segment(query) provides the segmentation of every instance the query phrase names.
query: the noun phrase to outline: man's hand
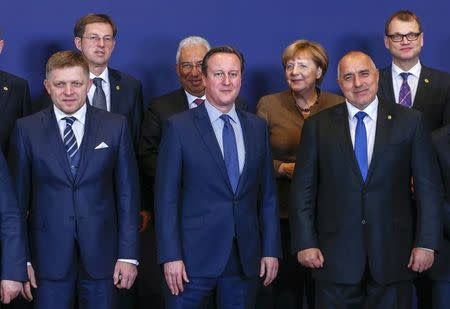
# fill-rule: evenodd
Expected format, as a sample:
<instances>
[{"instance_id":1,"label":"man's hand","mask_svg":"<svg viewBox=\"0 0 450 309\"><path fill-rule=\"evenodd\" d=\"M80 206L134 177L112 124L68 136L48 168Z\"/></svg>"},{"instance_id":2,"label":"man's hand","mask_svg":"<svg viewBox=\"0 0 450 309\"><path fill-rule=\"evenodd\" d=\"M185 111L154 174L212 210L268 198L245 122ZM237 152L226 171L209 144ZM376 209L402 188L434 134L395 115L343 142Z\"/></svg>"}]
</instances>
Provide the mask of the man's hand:
<instances>
[{"instance_id":1,"label":"man's hand","mask_svg":"<svg viewBox=\"0 0 450 309\"><path fill-rule=\"evenodd\" d=\"M113 281L115 286L120 289L130 289L132 286L134 282L137 275L137 268L134 264L122 261L117 261L115 267L113 277Z\"/></svg>"},{"instance_id":2,"label":"man's hand","mask_svg":"<svg viewBox=\"0 0 450 309\"><path fill-rule=\"evenodd\" d=\"M278 169L278 173L281 175L285 176L290 179L292 179L295 167L295 163L281 163Z\"/></svg>"},{"instance_id":3,"label":"man's hand","mask_svg":"<svg viewBox=\"0 0 450 309\"><path fill-rule=\"evenodd\" d=\"M16 297L21 293L22 289L22 283L17 281L7 280L1 280L0 287L0 299L2 303L7 304L8 304Z\"/></svg>"},{"instance_id":4,"label":"man's hand","mask_svg":"<svg viewBox=\"0 0 450 309\"><path fill-rule=\"evenodd\" d=\"M310 249L305 249L298 252L297 255L297 259L304 267L313 268L321 268L323 267L324 259L320 249L316 248L308 248Z\"/></svg>"},{"instance_id":5,"label":"man's hand","mask_svg":"<svg viewBox=\"0 0 450 309\"><path fill-rule=\"evenodd\" d=\"M31 291L31 287L36 288L37 288L37 285L35 277L34 269L33 269L32 265L28 265L27 267L27 271L29 280L27 282L23 283L23 288L21 292L21 295L28 301L32 301L33 299L32 293Z\"/></svg>"},{"instance_id":6,"label":"man's hand","mask_svg":"<svg viewBox=\"0 0 450 309\"><path fill-rule=\"evenodd\" d=\"M144 232L148 227L149 223L151 219L151 214L150 212L145 210L141 210L139 214L141 218L141 221L140 232Z\"/></svg>"},{"instance_id":7,"label":"man's hand","mask_svg":"<svg viewBox=\"0 0 450 309\"><path fill-rule=\"evenodd\" d=\"M410 258L408 266L409 269L410 267L413 271L421 273L426 270L430 268L433 264L434 260L434 252L420 248L413 248Z\"/></svg>"},{"instance_id":8,"label":"man's hand","mask_svg":"<svg viewBox=\"0 0 450 309\"><path fill-rule=\"evenodd\" d=\"M187 283L189 282L184 264L182 260L178 260L176 261L168 262L164 264L164 274L166 282L169 288L173 295L179 295L184 289L183 285L183 281Z\"/></svg>"},{"instance_id":9,"label":"man's hand","mask_svg":"<svg viewBox=\"0 0 450 309\"><path fill-rule=\"evenodd\" d=\"M260 278L264 277L265 275L264 286L269 286L276 277L278 272L278 265L279 267L278 259L274 257L262 257L261 262L260 274Z\"/></svg>"}]
</instances>

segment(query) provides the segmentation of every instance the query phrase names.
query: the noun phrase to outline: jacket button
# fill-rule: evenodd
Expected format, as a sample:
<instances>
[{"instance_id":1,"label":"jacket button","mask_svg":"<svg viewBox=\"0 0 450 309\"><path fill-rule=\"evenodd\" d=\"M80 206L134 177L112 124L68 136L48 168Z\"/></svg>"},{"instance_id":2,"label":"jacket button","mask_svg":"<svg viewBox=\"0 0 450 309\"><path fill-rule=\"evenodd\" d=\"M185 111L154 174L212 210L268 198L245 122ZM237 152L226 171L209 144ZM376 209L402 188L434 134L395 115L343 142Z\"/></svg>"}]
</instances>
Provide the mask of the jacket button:
<instances>
[{"instance_id":1,"label":"jacket button","mask_svg":"<svg viewBox=\"0 0 450 309\"><path fill-rule=\"evenodd\" d=\"M364 218L361 222L364 226L367 222Z\"/></svg>"}]
</instances>

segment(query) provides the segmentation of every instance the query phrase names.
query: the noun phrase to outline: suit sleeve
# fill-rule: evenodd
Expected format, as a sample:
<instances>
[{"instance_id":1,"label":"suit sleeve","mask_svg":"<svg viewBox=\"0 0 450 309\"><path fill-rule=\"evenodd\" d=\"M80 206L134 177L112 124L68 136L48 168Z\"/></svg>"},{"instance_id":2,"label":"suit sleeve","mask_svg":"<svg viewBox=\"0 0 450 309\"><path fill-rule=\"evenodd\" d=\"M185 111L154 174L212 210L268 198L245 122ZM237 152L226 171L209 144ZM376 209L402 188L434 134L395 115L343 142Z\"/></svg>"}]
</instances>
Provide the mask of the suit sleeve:
<instances>
[{"instance_id":1,"label":"suit sleeve","mask_svg":"<svg viewBox=\"0 0 450 309\"><path fill-rule=\"evenodd\" d=\"M154 189L154 181L156 168L156 164L159 151L159 146L161 138L162 128L161 120L153 110L151 104L146 112L142 126L141 135L138 150L139 165L142 179L142 190L143 208L153 211Z\"/></svg>"},{"instance_id":2,"label":"suit sleeve","mask_svg":"<svg viewBox=\"0 0 450 309\"><path fill-rule=\"evenodd\" d=\"M119 230L118 257L121 259L133 259L137 260L138 254L139 224L139 218L138 216L140 201L139 183L137 165L131 137L126 120L124 119L121 132L120 143L118 151L118 156L115 168L115 187L117 206L117 213Z\"/></svg>"},{"instance_id":3,"label":"suit sleeve","mask_svg":"<svg viewBox=\"0 0 450 309\"><path fill-rule=\"evenodd\" d=\"M414 137L412 145L412 173L414 181L414 192L416 200L417 214L416 232L415 247L427 248L437 250L442 236L442 219L441 214L443 199L443 190L441 181L439 175L439 168L429 132L425 129L421 113L414 133Z\"/></svg>"},{"instance_id":4,"label":"suit sleeve","mask_svg":"<svg viewBox=\"0 0 450 309\"><path fill-rule=\"evenodd\" d=\"M0 227L1 257L0 280L27 281L26 266L26 244L25 217L24 213L19 209L9 175L8 167L1 151L0 154Z\"/></svg>"},{"instance_id":5,"label":"suit sleeve","mask_svg":"<svg viewBox=\"0 0 450 309\"><path fill-rule=\"evenodd\" d=\"M450 76L447 76L447 91L445 100L444 105L442 122L442 127L443 127L450 124Z\"/></svg>"},{"instance_id":6,"label":"suit sleeve","mask_svg":"<svg viewBox=\"0 0 450 309\"><path fill-rule=\"evenodd\" d=\"M133 143L135 151L136 153L138 150L139 140L143 115L143 95L142 86L141 82L137 82L137 88L135 92L134 105L132 124L131 132L133 139Z\"/></svg>"},{"instance_id":7,"label":"suit sleeve","mask_svg":"<svg viewBox=\"0 0 450 309\"><path fill-rule=\"evenodd\" d=\"M260 212L260 220L262 228L262 254L266 257L281 257L280 230L279 224L278 209L277 196L272 164L272 157L267 126L264 126L265 130L265 136L264 166L262 170L263 174L262 179L263 179L262 186L262 198Z\"/></svg>"},{"instance_id":8,"label":"suit sleeve","mask_svg":"<svg viewBox=\"0 0 450 309\"><path fill-rule=\"evenodd\" d=\"M315 218L316 198L318 182L319 152L319 148L317 134L317 123L307 119L304 125L301 136L291 189L291 201L289 207L289 213L291 233L291 246L293 254L299 251L310 248L318 248L318 243L315 225Z\"/></svg>"},{"instance_id":9,"label":"suit sleeve","mask_svg":"<svg viewBox=\"0 0 450 309\"><path fill-rule=\"evenodd\" d=\"M17 123L16 126L12 132L8 156L8 166L9 166L12 178L12 184L17 200L17 204L24 223L30 208L30 201L32 192L31 187L31 159L21 132L20 126ZM24 242L26 250L26 261L31 261L31 257L29 249L28 236L26 225L24 226Z\"/></svg>"},{"instance_id":10,"label":"suit sleeve","mask_svg":"<svg viewBox=\"0 0 450 309\"><path fill-rule=\"evenodd\" d=\"M180 140L176 129L171 122L167 122L161 142L160 151L157 163L155 187L155 209L157 245L157 258L159 263L164 263L176 260L183 260L182 253L180 223L180 196L182 181L182 149Z\"/></svg>"}]
</instances>

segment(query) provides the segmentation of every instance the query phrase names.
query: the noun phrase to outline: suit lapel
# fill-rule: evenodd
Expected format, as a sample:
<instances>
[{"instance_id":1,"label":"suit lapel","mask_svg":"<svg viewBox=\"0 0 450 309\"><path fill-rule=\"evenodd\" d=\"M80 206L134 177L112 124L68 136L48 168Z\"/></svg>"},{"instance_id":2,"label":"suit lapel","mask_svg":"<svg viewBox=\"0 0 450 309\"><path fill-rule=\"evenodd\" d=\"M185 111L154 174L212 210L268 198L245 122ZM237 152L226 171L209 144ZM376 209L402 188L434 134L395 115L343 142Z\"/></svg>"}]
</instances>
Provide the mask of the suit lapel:
<instances>
[{"instance_id":1,"label":"suit lapel","mask_svg":"<svg viewBox=\"0 0 450 309\"><path fill-rule=\"evenodd\" d=\"M422 66L420 75L419 77L417 89L413 104L413 108L423 111L424 109L424 105L427 97L429 98L431 94L430 91L429 83L431 79L430 75L430 71L427 67L423 66Z\"/></svg>"},{"instance_id":2,"label":"suit lapel","mask_svg":"<svg viewBox=\"0 0 450 309\"><path fill-rule=\"evenodd\" d=\"M92 154L96 145L95 145L98 129L102 125L97 116L97 110L88 105L86 112L85 126L84 130L83 139L79 149L80 153L80 162L78 170L75 179L75 183L79 182L89 162L89 158L92 158Z\"/></svg>"},{"instance_id":3,"label":"suit lapel","mask_svg":"<svg viewBox=\"0 0 450 309\"><path fill-rule=\"evenodd\" d=\"M118 71L114 70L115 69L108 68L108 74L110 86L110 111L114 113L125 114L120 110L120 106L119 102L122 102L121 96L123 91L122 92L121 77Z\"/></svg>"},{"instance_id":4,"label":"suit lapel","mask_svg":"<svg viewBox=\"0 0 450 309\"><path fill-rule=\"evenodd\" d=\"M388 105L383 102L379 101L377 116L376 131L373 152L371 162L369 166L368 174L367 178L367 182L369 181L374 169L376 168L376 164L382 159L382 154L388 142L390 135L392 124L395 118L391 110Z\"/></svg>"},{"instance_id":5,"label":"suit lapel","mask_svg":"<svg viewBox=\"0 0 450 309\"><path fill-rule=\"evenodd\" d=\"M228 175L222 153L213 129L205 106L203 104L194 110L194 118L195 124L198 130L199 135L203 141L211 156L216 163L219 171L222 176L225 180L230 190L233 192L231 184L229 180Z\"/></svg>"},{"instance_id":6,"label":"suit lapel","mask_svg":"<svg viewBox=\"0 0 450 309\"><path fill-rule=\"evenodd\" d=\"M394 88L393 90L392 70L392 66L389 66L389 67L381 71L380 82L381 97L391 103L396 103L395 99Z\"/></svg>"},{"instance_id":7,"label":"suit lapel","mask_svg":"<svg viewBox=\"0 0 450 309\"><path fill-rule=\"evenodd\" d=\"M55 156L57 161L60 165L71 182L74 180L70 169L70 165L67 157L67 153L62 139L57 121L53 109L53 105L46 109L41 119L42 121L42 125L46 132L45 136L48 136L51 144L50 150Z\"/></svg>"},{"instance_id":8,"label":"suit lapel","mask_svg":"<svg viewBox=\"0 0 450 309\"><path fill-rule=\"evenodd\" d=\"M11 84L4 74L0 71L0 106L4 104L7 100L12 90Z\"/></svg>"},{"instance_id":9,"label":"suit lapel","mask_svg":"<svg viewBox=\"0 0 450 309\"><path fill-rule=\"evenodd\" d=\"M349 158L344 161L350 163L350 167L357 178L362 184L364 182L360 171L354 151L353 146L351 139L350 132L348 116L348 111L345 103L335 110L335 121L333 121L332 128L331 132L337 132L338 135L337 138L340 144L341 151L343 152L344 158Z\"/></svg>"},{"instance_id":10,"label":"suit lapel","mask_svg":"<svg viewBox=\"0 0 450 309\"><path fill-rule=\"evenodd\" d=\"M245 157L243 169L239 179L238 185L236 190L236 194L246 182L248 183L247 179L248 175L248 167L252 160L251 155L255 153L254 144L254 138L252 139L250 135L251 132L254 132L254 128L252 128L250 123L248 120L247 116L238 109L236 109L239 119L242 130L244 144L245 152Z\"/></svg>"}]
</instances>

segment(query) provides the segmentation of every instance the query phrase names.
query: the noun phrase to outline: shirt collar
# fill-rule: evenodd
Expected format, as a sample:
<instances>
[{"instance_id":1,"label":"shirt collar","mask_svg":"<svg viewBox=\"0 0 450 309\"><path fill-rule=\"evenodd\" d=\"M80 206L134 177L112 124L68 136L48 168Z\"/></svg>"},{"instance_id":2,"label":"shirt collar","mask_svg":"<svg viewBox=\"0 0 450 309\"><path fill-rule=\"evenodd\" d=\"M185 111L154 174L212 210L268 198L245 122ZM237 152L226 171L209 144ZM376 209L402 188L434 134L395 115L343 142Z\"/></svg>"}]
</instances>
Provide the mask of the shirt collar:
<instances>
[{"instance_id":1,"label":"shirt collar","mask_svg":"<svg viewBox=\"0 0 450 309\"><path fill-rule=\"evenodd\" d=\"M72 116L76 118L80 123L84 125L85 124L85 120L87 108L86 103L79 109L79 110L74 113L70 115L67 114L62 111L54 104L53 103L53 108L56 118L58 121L62 120L66 117Z\"/></svg>"},{"instance_id":2,"label":"shirt collar","mask_svg":"<svg viewBox=\"0 0 450 309\"><path fill-rule=\"evenodd\" d=\"M410 70L406 71L403 70L399 67L393 63L392 64L392 71L395 77L399 77L401 73L405 72L409 73L417 78L419 78L421 70L421 64L419 60Z\"/></svg>"},{"instance_id":3,"label":"shirt collar","mask_svg":"<svg viewBox=\"0 0 450 309\"><path fill-rule=\"evenodd\" d=\"M188 104L192 104L195 99L199 98L204 100L206 99L205 95L204 95L200 97L195 96L189 93L188 91L184 90L187 98Z\"/></svg>"},{"instance_id":4,"label":"shirt collar","mask_svg":"<svg viewBox=\"0 0 450 309\"><path fill-rule=\"evenodd\" d=\"M207 98L204 103L205 106L209 117L211 122L215 122L223 113L216 108L208 102ZM233 122L237 123L237 121L238 117L235 108L235 106L234 103L231 109L228 113L225 113L230 117Z\"/></svg>"},{"instance_id":5,"label":"shirt collar","mask_svg":"<svg viewBox=\"0 0 450 309\"><path fill-rule=\"evenodd\" d=\"M373 120L376 119L376 116L378 104L378 99L376 96L375 99L363 110L369 117L369 118ZM349 118L351 120L352 120L357 112L361 111L346 100L346 104L348 112Z\"/></svg>"},{"instance_id":6,"label":"shirt collar","mask_svg":"<svg viewBox=\"0 0 450 309\"><path fill-rule=\"evenodd\" d=\"M94 75L91 71L89 74L90 75L90 79L93 79L98 77L102 79L104 82L109 83L109 79L108 68L107 66L104 71L98 76Z\"/></svg>"}]
</instances>

